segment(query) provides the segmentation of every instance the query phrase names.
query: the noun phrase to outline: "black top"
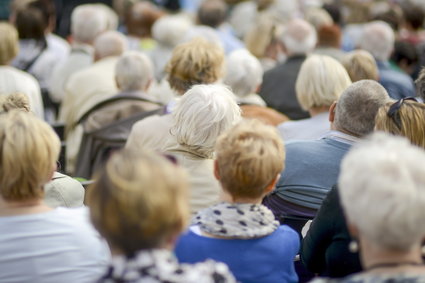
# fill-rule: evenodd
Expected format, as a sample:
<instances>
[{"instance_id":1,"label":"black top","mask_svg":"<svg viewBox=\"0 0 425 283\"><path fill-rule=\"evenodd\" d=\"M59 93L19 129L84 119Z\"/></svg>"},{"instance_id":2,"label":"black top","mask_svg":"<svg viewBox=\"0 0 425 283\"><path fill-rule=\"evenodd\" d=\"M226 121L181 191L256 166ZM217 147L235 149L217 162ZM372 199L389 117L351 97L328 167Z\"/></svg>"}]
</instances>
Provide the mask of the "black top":
<instances>
[{"instance_id":1,"label":"black top","mask_svg":"<svg viewBox=\"0 0 425 283\"><path fill-rule=\"evenodd\" d=\"M310 117L308 112L303 111L297 100L295 89L295 85L298 74L302 64L307 57L304 55L296 55L288 58L286 62L281 64L266 72L263 77L263 81L260 92L260 95L265 101L268 106L288 116L292 120L304 119Z\"/></svg>"},{"instance_id":2,"label":"black top","mask_svg":"<svg viewBox=\"0 0 425 283\"><path fill-rule=\"evenodd\" d=\"M340 201L337 186L335 185L324 200L320 209L316 217L313 221L307 234L302 243L301 252L301 259L306 268L311 272L318 273L323 276L336 277L343 277L349 274L361 271L361 266L358 253L351 253L348 249L351 238L349 234Z\"/></svg>"}]
</instances>

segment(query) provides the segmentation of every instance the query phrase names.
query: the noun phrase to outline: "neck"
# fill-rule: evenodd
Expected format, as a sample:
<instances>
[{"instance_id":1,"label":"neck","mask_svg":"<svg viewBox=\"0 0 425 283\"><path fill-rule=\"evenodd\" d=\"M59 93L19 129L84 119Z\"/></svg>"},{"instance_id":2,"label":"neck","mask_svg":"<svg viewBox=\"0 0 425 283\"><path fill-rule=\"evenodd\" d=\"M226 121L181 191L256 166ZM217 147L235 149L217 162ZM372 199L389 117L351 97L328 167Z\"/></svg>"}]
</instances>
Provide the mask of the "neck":
<instances>
[{"instance_id":1,"label":"neck","mask_svg":"<svg viewBox=\"0 0 425 283\"><path fill-rule=\"evenodd\" d=\"M388 270L388 269L400 271L413 268L417 268L418 265L422 265L421 249L420 244L417 244L408 251L401 251L384 249L371 244L369 241L363 238L360 242L361 254L361 258L363 266L365 270L371 270L375 271L384 270Z\"/></svg>"},{"instance_id":2,"label":"neck","mask_svg":"<svg viewBox=\"0 0 425 283\"><path fill-rule=\"evenodd\" d=\"M52 210L53 209L44 204L43 199L36 199L20 201L7 201L0 197L0 216L9 216L18 215L33 214L45 212Z\"/></svg>"},{"instance_id":3,"label":"neck","mask_svg":"<svg viewBox=\"0 0 425 283\"><path fill-rule=\"evenodd\" d=\"M329 111L330 106L316 106L318 107L313 107L308 110L309 113L311 117L313 117L319 114L324 113Z\"/></svg>"},{"instance_id":4,"label":"neck","mask_svg":"<svg viewBox=\"0 0 425 283\"><path fill-rule=\"evenodd\" d=\"M229 193L228 193L226 189L223 189L221 195L221 200L230 203L237 203L256 204L261 204L262 202L263 196L259 197L261 198L256 198L238 197L233 196Z\"/></svg>"}]
</instances>

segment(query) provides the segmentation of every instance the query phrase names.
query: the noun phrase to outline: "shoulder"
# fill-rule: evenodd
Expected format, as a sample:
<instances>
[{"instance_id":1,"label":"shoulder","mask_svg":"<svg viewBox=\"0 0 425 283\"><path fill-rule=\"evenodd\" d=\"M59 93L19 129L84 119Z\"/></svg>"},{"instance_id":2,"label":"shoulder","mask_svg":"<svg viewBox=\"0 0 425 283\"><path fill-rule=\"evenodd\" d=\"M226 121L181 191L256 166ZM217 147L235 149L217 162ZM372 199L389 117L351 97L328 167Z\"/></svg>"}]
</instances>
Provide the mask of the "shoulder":
<instances>
[{"instance_id":1,"label":"shoulder","mask_svg":"<svg viewBox=\"0 0 425 283\"><path fill-rule=\"evenodd\" d=\"M180 265L187 273L187 281L183 281L181 282L196 283L200 282L211 283L224 283L237 282L233 276L230 272L227 266L223 263L216 262L212 260L207 260L207 261L199 263L193 265L185 264Z\"/></svg>"},{"instance_id":2,"label":"shoulder","mask_svg":"<svg viewBox=\"0 0 425 283\"><path fill-rule=\"evenodd\" d=\"M83 205L84 196L85 192L83 187L80 182L68 176L55 172L55 173L51 181L44 186L45 193L44 201L50 206L53 207L61 206L70 207L78 207Z\"/></svg>"}]
</instances>

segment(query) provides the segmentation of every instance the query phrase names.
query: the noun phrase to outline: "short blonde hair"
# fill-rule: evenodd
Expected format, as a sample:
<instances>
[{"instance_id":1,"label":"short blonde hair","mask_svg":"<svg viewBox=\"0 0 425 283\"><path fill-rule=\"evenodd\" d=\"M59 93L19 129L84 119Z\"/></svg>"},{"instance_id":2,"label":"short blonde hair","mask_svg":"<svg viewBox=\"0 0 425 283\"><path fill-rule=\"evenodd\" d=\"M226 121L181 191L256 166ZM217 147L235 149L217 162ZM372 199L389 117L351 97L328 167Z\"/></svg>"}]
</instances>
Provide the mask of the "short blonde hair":
<instances>
[{"instance_id":1,"label":"short blonde hair","mask_svg":"<svg viewBox=\"0 0 425 283\"><path fill-rule=\"evenodd\" d=\"M405 136L414 144L425 149L425 105L421 103L409 100L404 100L400 107L394 115L394 117L390 117L387 113L394 102L390 102L383 106L379 109L375 119L375 129L387 132L396 135Z\"/></svg>"},{"instance_id":2,"label":"short blonde hair","mask_svg":"<svg viewBox=\"0 0 425 283\"><path fill-rule=\"evenodd\" d=\"M18 39L18 33L15 27L8 23L4 22L0 22L0 65L8 65L13 58L15 58L18 53L19 48Z\"/></svg>"},{"instance_id":3,"label":"short blonde hair","mask_svg":"<svg viewBox=\"0 0 425 283\"><path fill-rule=\"evenodd\" d=\"M283 170L285 156L284 147L281 139L275 127L269 126L259 121L260 120L244 120L227 131L218 138L216 145L216 157L218 169L222 186L227 191L234 197L258 198L264 194L264 190L277 176Z\"/></svg>"},{"instance_id":4,"label":"short blonde hair","mask_svg":"<svg viewBox=\"0 0 425 283\"><path fill-rule=\"evenodd\" d=\"M197 37L186 43L183 43L175 47L173 51L172 56L166 67L166 71L168 74L168 80L171 87L179 93L184 93L192 86L198 84L210 84L219 80L223 74L224 53L221 47L202 38Z\"/></svg>"},{"instance_id":5,"label":"short blonde hair","mask_svg":"<svg viewBox=\"0 0 425 283\"><path fill-rule=\"evenodd\" d=\"M24 94L20 93L13 93L9 95L0 95L0 113L4 112L8 112L15 109L21 110L26 112L30 112L31 111L28 97Z\"/></svg>"},{"instance_id":6,"label":"short blonde hair","mask_svg":"<svg viewBox=\"0 0 425 283\"><path fill-rule=\"evenodd\" d=\"M314 107L329 106L340 97L341 93L349 86L351 85L351 81L347 72L343 66L336 60L326 55L311 55L306 59L302 65L296 81L296 90L297 98L301 106L304 110L308 110Z\"/></svg>"},{"instance_id":7,"label":"short blonde hair","mask_svg":"<svg viewBox=\"0 0 425 283\"><path fill-rule=\"evenodd\" d=\"M353 83L362 80L368 79L377 81L379 78L379 73L377 65L375 60L371 54L367 51L363 50L356 50L346 54L343 58L342 63L346 69Z\"/></svg>"},{"instance_id":8,"label":"short blonde hair","mask_svg":"<svg viewBox=\"0 0 425 283\"><path fill-rule=\"evenodd\" d=\"M1 143L0 156L0 191L2 198L8 201L21 201L35 199L39 199L43 197L43 185L48 182L55 167L60 150L60 142L58 137L50 126L45 122L39 119L32 114L17 110L13 110L10 112L0 115L0 139Z\"/></svg>"},{"instance_id":9,"label":"short blonde hair","mask_svg":"<svg viewBox=\"0 0 425 283\"><path fill-rule=\"evenodd\" d=\"M174 165L163 157L152 152L142 151L137 153L124 150L113 154L106 165L95 177L96 181L88 190L88 203L90 208L92 221L94 225L113 248L117 248L122 252L129 256L142 249L160 248L184 229L189 215L189 210L187 190L188 184L187 177L181 168Z\"/></svg>"}]
</instances>

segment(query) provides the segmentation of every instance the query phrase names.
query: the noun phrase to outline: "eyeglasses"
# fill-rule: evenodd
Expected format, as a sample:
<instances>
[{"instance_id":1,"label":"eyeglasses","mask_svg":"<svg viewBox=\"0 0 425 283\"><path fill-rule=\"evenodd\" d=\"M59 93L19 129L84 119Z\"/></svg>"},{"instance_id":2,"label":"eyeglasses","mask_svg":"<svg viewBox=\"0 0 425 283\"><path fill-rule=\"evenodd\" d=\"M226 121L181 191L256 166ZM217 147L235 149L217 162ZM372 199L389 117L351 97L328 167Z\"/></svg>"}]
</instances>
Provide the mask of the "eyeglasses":
<instances>
[{"instance_id":1,"label":"eyeglasses","mask_svg":"<svg viewBox=\"0 0 425 283\"><path fill-rule=\"evenodd\" d=\"M407 97L400 99L391 105L387 113L387 116L391 118L399 129L401 129L401 122L399 114L399 109L400 109L404 102L404 101L409 100L417 102L416 98L412 97Z\"/></svg>"}]
</instances>

